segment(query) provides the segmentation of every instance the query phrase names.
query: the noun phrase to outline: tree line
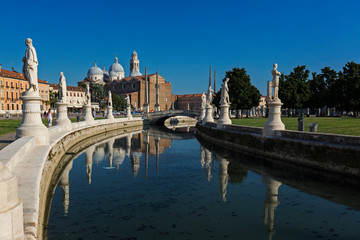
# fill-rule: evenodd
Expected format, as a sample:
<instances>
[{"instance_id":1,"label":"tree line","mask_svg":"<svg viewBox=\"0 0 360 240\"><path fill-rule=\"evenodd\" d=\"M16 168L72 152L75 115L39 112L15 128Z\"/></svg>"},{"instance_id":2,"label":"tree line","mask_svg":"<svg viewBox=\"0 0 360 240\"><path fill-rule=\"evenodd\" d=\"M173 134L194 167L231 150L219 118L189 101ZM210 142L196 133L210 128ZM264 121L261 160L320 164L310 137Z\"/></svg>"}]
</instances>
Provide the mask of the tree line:
<instances>
[{"instance_id":1,"label":"tree line","mask_svg":"<svg viewBox=\"0 0 360 240\"><path fill-rule=\"evenodd\" d=\"M360 65L352 61L347 63L343 68L343 70L338 72L328 67L323 68L320 73L313 72L310 79L310 72L305 65L296 67L287 75L284 74L280 76L279 83L279 97L284 104L282 108L295 109L309 108L312 109L318 109L323 107L334 108L342 111L353 112L356 117L360 109Z\"/></svg>"}]
</instances>

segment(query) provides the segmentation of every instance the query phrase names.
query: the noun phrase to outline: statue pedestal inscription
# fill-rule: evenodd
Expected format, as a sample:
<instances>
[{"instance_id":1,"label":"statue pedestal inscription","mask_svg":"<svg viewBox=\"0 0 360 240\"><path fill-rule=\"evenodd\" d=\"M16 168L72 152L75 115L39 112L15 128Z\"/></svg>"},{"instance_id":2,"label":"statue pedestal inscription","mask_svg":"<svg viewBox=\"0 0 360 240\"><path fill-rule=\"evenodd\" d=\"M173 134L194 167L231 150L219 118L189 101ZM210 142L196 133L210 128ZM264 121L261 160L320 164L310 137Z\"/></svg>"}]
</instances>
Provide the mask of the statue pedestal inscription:
<instances>
[{"instance_id":1,"label":"statue pedestal inscription","mask_svg":"<svg viewBox=\"0 0 360 240\"><path fill-rule=\"evenodd\" d=\"M110 120L114 119L113 112L112 108L113 110L112 106L108 106L107 109L107 114L106 119L110 119Z\"/></svg>"},{"instance_id":2,"label":"statue pedestal inscription","mask_svg":"<svg viewBox=\"0 0 360 240\"><path fill-rule=\"evenodd\" d=\"M43 123L41 119L41 115L40 106L42 99L37 92L28 91L23 94L20 98L23 102L23 116L22 121L20 125L16 131L16 139L20 138L24 136L32 136L36 137L36 143L40 145L45 145L49 143L49 136L47 127Z\"/></svg>"},{"instance_id":3,"label":"statue pedestal inscription","mask_svg":"<svg viewBox=\"0 0 360 240\"><path fill-rule=\"evenodd\" d=\"M232 124L231 120L229 116L229 106L230 108L229 104L224 104L220 106L221 109L220 113L220 117L217 124L217 128L223 128L223 125L226 124Z\"/></svg>"},{"instance_id":4,"label":"statue pedestal inscription","mask_svg":"<svg viewBox=\"0 0 360 240\"><path fill-rule=\"evenodd\" d=\"M90 122L94 121L94 117L92 115L92 109L91 105L87 104L86 106L85 104L85 112L84 121L89 122Z\"/></svg>"},{"instance_id":5,"label":"statue pedestal inscription","mask_svg":"<svg viewBox=\"0 0 360 240\"><path fill-rule=\"evenodd\" d=\"M275 101L271 101L268 103L269 111L269 117L267 122L265 123L263 131L263 135L266 136L274 136L274 130L285 130L285 126L281 120L281 106L284 104L279 100L273 100Z\"/></svg>"},{"instance_id":6,"label":"statue pedestal inscription","mask_svg":"<svg viewBox=\"0 0 360 240\"><path fill-rule=\"evenodd\" d=\"M67 113L67 109L68 103L64 102L58 102L55 104L57 108L57 117L55 120L54 125L57 125L64 126L66 130L70 130L71 128L71 122L68 117Z\"/></svg>"}]
</instances>

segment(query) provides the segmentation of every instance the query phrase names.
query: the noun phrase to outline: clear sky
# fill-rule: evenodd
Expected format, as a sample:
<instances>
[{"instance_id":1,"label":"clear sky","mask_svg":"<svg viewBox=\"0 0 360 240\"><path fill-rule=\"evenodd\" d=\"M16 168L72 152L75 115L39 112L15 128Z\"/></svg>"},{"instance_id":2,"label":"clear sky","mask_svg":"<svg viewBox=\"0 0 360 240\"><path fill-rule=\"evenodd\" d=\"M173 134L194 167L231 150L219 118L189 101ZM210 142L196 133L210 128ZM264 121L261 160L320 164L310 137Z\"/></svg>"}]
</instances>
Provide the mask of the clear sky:
<instances>
[{"instance_id":1,"label":"clear sky","mask_svg":"<svg viewBox=\"0 0 360 240\"><path fill-rule=\"evenodd\" d=\"M84 78L96 59L99 68L105 66L108 71L116 52L120 63L124 67L126 77L129 73L129 62L133 49L137 51L140 61L140 70L144 75L144 67L148 66L148 73L154 73L157 69L172 85L173 94L199 93L207 89L209 66L217 71L217 90L226 72L234 67L244 67L250 76L253 84L258 87L262 94L266 94L266 81L271 80L272 63L278 63L280 72L287 74L298 65L306 65L309 70L319 72L324 66L329 66L338 71L349 61L360 62L360 1L354 0L334 1L330 0L274 1L251 0L243 1L213 0L202 1L190 0L174 1L169 0L163 1L119 1L115 0L87 1L72 0L73 1L2 1L0 19L0 62L5 69L12 69L21 72L23 55L26 47L24 42L27 37L31 37L38 54L39 64L39 78L54 83L58 82L60 70L64 72L69 85L75 85Z\"/></svg>"}]
</instances>

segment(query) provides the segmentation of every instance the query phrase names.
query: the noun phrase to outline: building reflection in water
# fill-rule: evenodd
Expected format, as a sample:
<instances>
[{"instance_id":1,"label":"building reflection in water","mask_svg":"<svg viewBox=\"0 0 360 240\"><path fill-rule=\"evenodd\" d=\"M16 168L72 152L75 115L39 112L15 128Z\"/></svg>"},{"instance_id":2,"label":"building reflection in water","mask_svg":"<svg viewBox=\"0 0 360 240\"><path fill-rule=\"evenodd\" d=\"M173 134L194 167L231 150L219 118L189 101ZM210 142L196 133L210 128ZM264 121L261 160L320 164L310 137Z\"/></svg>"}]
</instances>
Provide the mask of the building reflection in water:
<instances>
[{"instance_id":1,"label":"building reflection in water","mask_svg":"<svg viewBox=\"0 0 360 240\"><path fill-rule=\"evenodd\" d=\"M274 233L275 232L274 227L275 210L276 208L280 203L278 199L278 190L281 184L282 183L273 179L269 176L265 174L263 175L262 176L262 181L264 184L266 188L266 195L264 203L264 224L268 225L268 239L271 240Z\"/></svg>"},{"instance_id":2,"label":"building reflection in water","mask_svg":"<svg viewBox=\"0 0 360 240\"><path fill-rule=\"evenodd\" d=\"M70 161L64 170L60 178L58 186L63 189L62 190L63 194L62 195L62 200L64 212L65 217L66 216L68 212L69 206L69 192L70 188L69 177L70 170L71 170L73 165L73 161Z\"/></svg>"},{"instance_id":3,"label":"building reflection in water","mask_svg":"<svg viewBox=\"0 0 360 240\"><path fill-rule=\"evenodd\" d=\"M107 152L109 164L109 168L112 168L113 166L113 156L114 150L113 148L115 140L116 139L112 138L110 139L106 142L107 148Z\"/></svg>"}]
</instances>

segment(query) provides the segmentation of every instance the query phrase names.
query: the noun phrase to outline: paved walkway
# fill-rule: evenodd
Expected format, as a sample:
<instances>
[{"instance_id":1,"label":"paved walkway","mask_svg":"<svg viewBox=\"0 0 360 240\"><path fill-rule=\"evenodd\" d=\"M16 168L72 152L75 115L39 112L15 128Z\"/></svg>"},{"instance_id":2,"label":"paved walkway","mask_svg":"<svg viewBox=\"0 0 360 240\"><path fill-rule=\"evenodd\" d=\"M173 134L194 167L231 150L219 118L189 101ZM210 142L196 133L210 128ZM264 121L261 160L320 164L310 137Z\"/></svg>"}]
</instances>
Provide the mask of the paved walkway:
<instances>
[{"instance_id":1,"label":"paved walkway","mask_svg":"<svg viewBox=\"0 0 360 240\"><path fill-rule=\"evenodd\" d=\"M16 133L7 133L9 134L1 135L0 138L0 150L2 149L9 144L15 140L15 137Z\"/></svg>"}]
</instances>

